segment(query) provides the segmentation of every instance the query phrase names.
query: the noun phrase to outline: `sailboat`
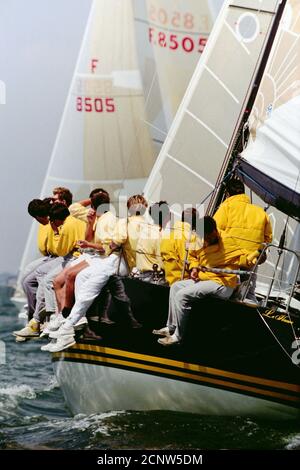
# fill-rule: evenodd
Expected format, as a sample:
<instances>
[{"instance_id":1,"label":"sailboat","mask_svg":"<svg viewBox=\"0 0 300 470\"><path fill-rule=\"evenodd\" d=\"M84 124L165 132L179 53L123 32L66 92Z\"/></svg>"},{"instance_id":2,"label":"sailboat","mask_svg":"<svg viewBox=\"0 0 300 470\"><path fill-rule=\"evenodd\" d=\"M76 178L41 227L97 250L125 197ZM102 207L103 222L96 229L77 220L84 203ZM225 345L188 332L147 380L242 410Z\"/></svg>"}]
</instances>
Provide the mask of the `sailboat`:
<instances>
[{"instance_id":1,"label":"sailboat","mask_svg":"<svg viewBox=\"0 0 300 470\"><path fill-rule=\"evenodd\" d=\"M300 415L300 346L296 337L299 333L299 301L294 292L299 275L299 252L291 246L298 229L299 189L299 153L295 152L300 121L293 117L289 129L280 127L289 112L297 115L299 64L300 0L226 0L182 101L145 187L145 195L152 201L167 199L170 204L202 204L206 213L212 214L223 197L222 183L235 165L258 203L260 197L271 206L276 241L267 249L272 253L261 275L259 270L258 294L261 300L259 307L232 300L226 302L208 299L193 307L186 333L187 340L179 347L169 349L161 347L153 337L151 330L166 324L168 305L168 288L128 278L125 283L135 315L143 325L143 331L128 333L117 327L104 332L104 341L100 344L80 340L66 351L53 354L54 369L68 405L74 413L89 413L114 409L140 410L161 409L223 415L257 415L275 418L294 418ZM277 87L269 94L274 71L278 79ZM264 157L268 150L274 148L277 156ZM278 170L270 172L274 160Z\"/></svg>"},{"instance_id":2,"label":"sailboat","mask_svg":"<svg viewBox=\"0 0 300 470\"><path fill-rule=\"evenodd\" d=\"M157 0L150 2L146 0L93 0L73 78L41 193L41 198L49 196L54 186L67 186L72 192L75 200L85 199L92 189L103 186L110 192L113 201L117 201L120 194L132 194L141 192L152 169L177 108L203 49L223 0L204 0L199 7L199 0L190 0L183 6L179 0ZM149 40L149 30L155 19L162 28L174 28L182 38L202 38L202 46L193 51L184 49L187 39L178 51L158 46L162 49L158 55L156 44ZM33 222L21 261L16 290L12 300L18 305L26 303L20 281L25 267L38 256L36 244L37 224ZM170 88L166 80L179 69L180 75Z\"/></svg>"}]
</instances>

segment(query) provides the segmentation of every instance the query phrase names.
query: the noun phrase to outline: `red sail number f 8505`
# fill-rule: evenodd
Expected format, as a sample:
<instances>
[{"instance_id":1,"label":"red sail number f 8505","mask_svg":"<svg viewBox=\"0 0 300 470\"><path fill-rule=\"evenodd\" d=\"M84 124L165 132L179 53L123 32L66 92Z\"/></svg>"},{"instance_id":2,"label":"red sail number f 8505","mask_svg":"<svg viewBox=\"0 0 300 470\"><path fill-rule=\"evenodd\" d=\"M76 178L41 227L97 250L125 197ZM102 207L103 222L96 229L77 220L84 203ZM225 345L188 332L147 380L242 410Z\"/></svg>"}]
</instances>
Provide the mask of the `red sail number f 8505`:
<instances>
[{"instance_id":1,"label":"red sail number f 8505","mask_svg":"<svg viewBox=\"0 0 300 470\"><path fill-rule=\"evenodd\" d=\"M113 113L116 109L115 104L113 98L102 98L98 97L94 98L88 97L76 97L76 110L79 112L91 112L104 113L102 112Z\"/></svg>"},{"instance_id":2,"label":"red sail number f 8505","mask_svg":"<svg viewBox=\"0 0 300 470\"><path fill-rule=\"evenodd\" d=\"M168 33L160 31L153 27L149 27L149 42L154 45L172 50L182 50L187 53L194 52L203 53L207 41L207 37L201 37L195 38L190 36L186 36L179 38L178 34Z\"/></svg>"}]
</instances>

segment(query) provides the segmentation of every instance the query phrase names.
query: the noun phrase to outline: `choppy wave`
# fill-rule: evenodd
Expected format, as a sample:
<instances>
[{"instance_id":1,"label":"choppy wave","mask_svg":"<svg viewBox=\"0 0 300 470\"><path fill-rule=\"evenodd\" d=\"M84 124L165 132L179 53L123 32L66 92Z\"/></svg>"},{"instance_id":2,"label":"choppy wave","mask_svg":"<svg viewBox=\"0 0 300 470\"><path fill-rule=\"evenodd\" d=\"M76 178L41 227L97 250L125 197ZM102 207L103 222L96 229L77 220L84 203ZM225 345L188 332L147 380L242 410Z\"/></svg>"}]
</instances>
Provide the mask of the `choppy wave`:
<instances>
[{"instance_id":1,"label":"choppy wave","mask_svg":"<svg viewBox=\"0 0 300 470\"><path fill-rule=\"evenodd\" d=\"M51 377L49 377L48 384L44 387L43 391L45 392L49 392L57 388L59 388L59 385L55 376Z\"/></svg>"},{"instance_id":2,"label":"choppy wave","mask_svg":"<svg viewBox=\"0 0 300 470\"><path fill-rule=\"evenodd\" d=\"M36 398L36 395L33 389L28 385L8 385L8 386L1 388L0 389L0 401L2 397L4 397L14 402L19 398L25 398L32 399Z\"/></svg>"},{"instance_id":3,"label":"choppy wave","mask_svg":"<svg viewBox=\"0 0 300 470\"><path fill-rule=\"evenodd\" d=\"M0 376L2 380L0 384L0 449L219 449L300 449L300 424L296 422L264 422L252 418L234 417L201 416L192 414L160 411L144 412L111 411L87 416L80 414L73 417L66 407L62 393L54 376L50 356L41 352L39 341L17 344L11 333L20 324L16 309L4 302L4 306L0 307L0 339L5 340L7 361L5 365L0 365Z\"/></svg>"},{"instance_id":4,"label":"choppy wave","mask_svg":"<svg viewBox=\"0 0 300 470\"><path fill-rule=\"evenodd\" d=\"M289 437L290 438L286 439L287 443L285 447L285 449L290 450L300 450L300 434L297 434L297 435Z\"/></svg>"}]
</instances>

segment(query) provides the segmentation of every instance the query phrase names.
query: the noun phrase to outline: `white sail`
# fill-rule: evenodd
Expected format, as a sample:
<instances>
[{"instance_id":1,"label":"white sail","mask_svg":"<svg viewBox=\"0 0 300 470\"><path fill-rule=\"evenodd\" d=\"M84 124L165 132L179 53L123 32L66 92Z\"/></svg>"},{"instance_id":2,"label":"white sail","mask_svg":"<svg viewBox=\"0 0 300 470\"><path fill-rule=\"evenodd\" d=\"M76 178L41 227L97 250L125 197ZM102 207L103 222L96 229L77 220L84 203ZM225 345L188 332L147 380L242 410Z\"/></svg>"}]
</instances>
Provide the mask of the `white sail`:
<instances>
[{"instance_id":1,"label":"white sail","mask_svg":"<svg viewBox=\"0 0 300 470\"><path fill-rule=\"evenodd\" d=\"M138 52L145 93L147 97L147 116L158 150L163 142L170 127L198 61L203 51L216 18L224 0L167 0L134 0L134 4Z\"/></svg>"},{"instance_id":2,"label":"white sail","mask_svg":"<svg viewBox=\"0 0 300 470\"><path fill-rule=\"evenodd\" d=\"M165 199L171 204L177 203L186 204L198 204L206 198L205 208L210 201L209 193L215 188L220 170L226 166L226 161L231 152L234 135L244 112L253 84L273 23L274 16L281 1L275 0L256 1L236 0L226 2L223 7L209 39L208 44L199 62L157 161L145 187L145 194L151 200Z\"/></svg>"},{"instance_id":3,"label":"white sail","mask_svg":"<svg viewBox=\"0 0 300 470\"><path fill-rule=\"evenodd\" d=\"M241 172L245 173L246 182L271 205L277 207L293 217L300 219L300 79L300 0L288 0L269 58L266 68L249 121L250 133L250 141L242 156Z\"/></svg>"},{"instance_id":4,"label":"white sail","mask_svg":"<svg viewBox=\"0 0 300 470\"><path fill-rule=\"evenodd\" d=\"M41 193L41 197L51 196L53 187L60 186L68 187L72 192L75 200L86 198L94 187L103 187L110 192L113 200L117 200L120 190L130 193L141 191L154 163L155 153L146 120L144 95L137 60L133 12L131 0L94 0L71 86L46 176ZM21 264L20 272L33 257L36 252L36 224L34 223L29 236Z\"/></svg>"}]
</instances>

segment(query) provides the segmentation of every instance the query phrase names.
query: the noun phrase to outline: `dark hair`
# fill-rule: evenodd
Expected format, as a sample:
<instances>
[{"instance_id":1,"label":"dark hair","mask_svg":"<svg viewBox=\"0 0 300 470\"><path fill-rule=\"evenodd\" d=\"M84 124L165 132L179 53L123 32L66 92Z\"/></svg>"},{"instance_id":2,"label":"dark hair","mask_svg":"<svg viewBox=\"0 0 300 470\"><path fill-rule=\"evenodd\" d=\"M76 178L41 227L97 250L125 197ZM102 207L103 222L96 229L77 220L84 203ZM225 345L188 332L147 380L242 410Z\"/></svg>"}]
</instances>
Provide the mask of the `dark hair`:
<instances>
[{"instance_id":1,"label":"dark hair","mask_svg":"<svg viewBox=\"0 0 300 470\"><path fill-rule=\"evenodd\" d=\"M108 192L105 190L101 188L97 188L93 189L90 193L89 198L92 198L93 195L99 193L106 193L108 196Z\"/></svg>"},{"instance_id":2,"label":"dark hair","mask_svg":"<svg viewBox=\"0 0 300 470\"><path fill-rule=\"evenodd\" d=\"M133 195L128 199L127 204L127 205L129 216L134 215L143 215L145 212L148 206L148 204L144 196L140 195Z\"/></svg>"},{"instance_id":3,"label":"dark hair","mask_svg":"<svg viewBox=\"0 0 300 470\"><path fill-rule=\"evenodd\" d=\"M68 188L62 187L57 187L53 189L53 195L58 195L59 200L62 201L64 200L66 203L67 207L68 207L72 204L73 196L71 192Z\"/></svg>"},{"instance_id":4,"label":"dark hair","mask_svg":"<svg viewBox=\"0 0 300 470\"><path fill-rule=\"evenodd\" d=\"M205 216L203 217L204 231L204 236L207 235L211 234L213 231L217 230L217 226L216 222L214 218L210 216Z\"/></svg>"},{"instance_id":5,"label":"dark hair","mask_svg":"<svg viewBox=\"0 0 300 470\"><path fill-rule=\"evenodd\" d=\"M108 192L102 190L95 193L91 196L91 207L96 210L99 206L104 205L108 205L110 202L110 198Z\"/></svg>"},{"instance_id":6,"label":"dark hair","mask_svg":"<svg viewBox=\"0 0 300 470\"><path fill-rule=\"evenodd\" d=\"M48 215L51 208L55 201L54 198L50 197L46 197L48 198L44 198L42 201L45 206L48 210Z\"/></svg>"},{"instance_id":7,"label":"dark hair","mask_svg":"<svg viewBox=\"0 0 300 470\"><path fill-rule=\"evenodd\" d=\"M215 220L210 216L205 216L197 219L196 224L196 231L197 235L201 238L205 238L206 235L210 235L212 233L216 230L217 230L217 225Z\"/></svg>"},{"instance_id":8,"label":"dark hair","mask_svg":"<svg viewBox=\"0 0 300 470\"><path fill-rule=\"evenodd\" d=\"M226 185L226 192L231 196L245 193L245 188L243 182L238 179L234 178L233 178L229 180Z\"/></svg>"},{"instance_id":9,"label":"dark hair","mask_svg":"<svg viewBox=\"0 0 300 470\"><path fill-rule=\"evenodd\" d=\"M161 201L154 203L149 209L149 214L153 220L155 224L159 225L161 227L163 226L163 222L167 220L170 220L170 210L167 202L165 201Z\"/></svg>"},{"instance_id":10,"label":"dark hair","mask_svg":"<svg viewBox=\"0 0 300 470\"><path fill-rule=\"evenodd\" d=\"M65 220L70 214L69 210L66 206L65 204L60 203L57 203L53 204L50 210L49 215L50 221L59 220Z\"/></svg>"},{"instance_id":11,"label":"dark hair","mask_svg":"<svg viewBox=\"0 0 300 470\"><path fill-rule=\"evenodd\" d=\"M28 203L28 211L29 215L35 218L38 217L45 217L49 216L49 214L50 208L48 204L43 201L39 199L34 199Z\"/></svg>"},{"instance_id":12,"label":"dark hair","mask_svg":"<svg viewBox=\"0 0 300 470\"><path fill-rule=\"evenodd\" d=\"M198 215L199 215L197 210L194 208L191 207L186 209L182 212L181 220L182 222L186 222L190 224L192 228L192 230L195 230L196 228L196 224Z\"/></svg>"}]
</instances>

